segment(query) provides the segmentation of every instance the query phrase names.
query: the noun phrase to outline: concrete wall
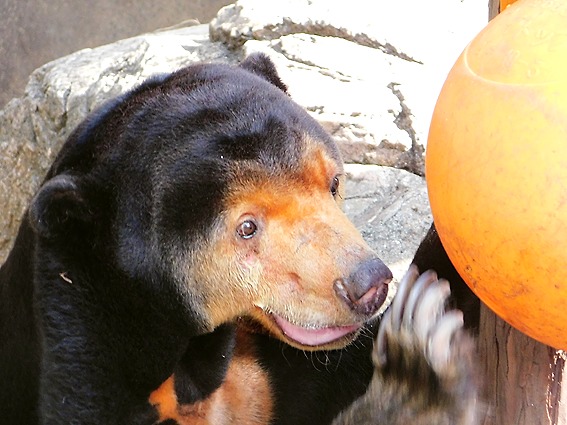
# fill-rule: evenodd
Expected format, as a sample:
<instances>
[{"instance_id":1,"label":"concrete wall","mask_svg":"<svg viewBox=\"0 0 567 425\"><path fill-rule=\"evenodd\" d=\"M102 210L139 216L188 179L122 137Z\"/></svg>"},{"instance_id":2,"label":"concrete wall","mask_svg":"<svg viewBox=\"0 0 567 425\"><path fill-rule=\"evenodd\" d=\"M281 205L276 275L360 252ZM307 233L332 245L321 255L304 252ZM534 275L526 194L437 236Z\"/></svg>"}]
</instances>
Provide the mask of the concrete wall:
<instances>
[{"instance_id":1,"label":"concrete wall","mask_svg":"<svg viewBox=\"0 0 567 425\"><path fill-rule=\"evenodd\" d=\"M173 25L189 19L196 19L202 23L208 22L222 6L231 3L231 0L93 0L0 0L0 109L12 98L22 94L29 74L44 63L86 47L94 47L138 34Z\"/></svg>"}]
</instances>

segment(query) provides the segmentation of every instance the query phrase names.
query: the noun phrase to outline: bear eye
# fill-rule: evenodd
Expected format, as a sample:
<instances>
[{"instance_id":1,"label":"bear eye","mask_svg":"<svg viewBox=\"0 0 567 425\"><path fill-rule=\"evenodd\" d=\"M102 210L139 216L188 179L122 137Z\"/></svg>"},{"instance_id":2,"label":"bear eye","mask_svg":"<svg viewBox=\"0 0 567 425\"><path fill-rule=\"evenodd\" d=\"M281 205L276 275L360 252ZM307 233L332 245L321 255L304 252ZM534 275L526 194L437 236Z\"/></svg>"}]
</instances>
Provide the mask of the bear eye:
<instances>
[{"instance_id":1,"label":"bear eye","mask_svg":"<svg viewBox=\"0 0 567 425\"><path fill-rule=\"evenodd\" d=\"M338 176L334 176L333 180L330 187L330 191L333 197L335 197L337 196L340 182Z\"/></svg>"},{"instance_id":2,"label":"bear eye","mask_svg":"<svg viewBox=\"0 0 567 425\"><path fill-rule=\"evenodd\" d=\"M241 238L245 239L249 239L253 237L256 233L257 231L257 226L255 222L251 220L248 220L244 221L239 225L237 229L237 233Z\"/></svg>"}]
</instances>

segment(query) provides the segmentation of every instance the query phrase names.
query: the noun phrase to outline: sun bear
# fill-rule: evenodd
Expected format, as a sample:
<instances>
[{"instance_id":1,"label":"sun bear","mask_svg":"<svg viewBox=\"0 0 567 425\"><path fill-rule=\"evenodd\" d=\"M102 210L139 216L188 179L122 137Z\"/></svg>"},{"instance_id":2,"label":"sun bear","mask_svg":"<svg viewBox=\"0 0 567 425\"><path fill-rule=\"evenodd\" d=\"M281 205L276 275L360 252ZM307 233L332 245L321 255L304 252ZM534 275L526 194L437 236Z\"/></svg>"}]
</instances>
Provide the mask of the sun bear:
<instances>
[{"instance_id":1,"label":"sun bear","mask_svg":"<svg viewBox=\"0 0 567 425\"><path fill-rule=\"evenodd\" d=\"M12 250L0 273L0 412L7 423L37 424L327 423L365 392L374 371L371 354L378 323L375 315L386 299L392 273L366 243L340 209L345 177L338 148L319 124L291 100L270 59L258 53L238 65L199 64L153 78L95 111L69 136L25 214Z\"/></svg>"}]
</instances>

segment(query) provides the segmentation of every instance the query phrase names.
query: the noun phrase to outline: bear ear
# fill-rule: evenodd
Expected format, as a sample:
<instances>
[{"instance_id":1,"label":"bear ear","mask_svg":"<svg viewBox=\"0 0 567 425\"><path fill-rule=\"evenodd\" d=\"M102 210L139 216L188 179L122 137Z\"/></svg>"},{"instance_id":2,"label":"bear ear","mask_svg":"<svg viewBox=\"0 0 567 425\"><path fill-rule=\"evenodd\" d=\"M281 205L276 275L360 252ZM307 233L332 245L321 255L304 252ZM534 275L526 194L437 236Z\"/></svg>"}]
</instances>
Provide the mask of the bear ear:
<instances>
[{"instance_id":1,"label":"bear ear","mask_svg":"<svg viewBox=\"0 0 567 425\"><path fill-rule=\"evenodd\" d=\"M265 53L255 53L248 56L239 66L265 79L286 93L287 93L287 87L281 80L278 74L275 66L271 59Z\"/></svg>"},{"instance_id":2,"label":"bear ear","mask_svg":"<svg viewBox=\"0 0 567 425\"><path fill-rule=\"evenodd\" d=\"M79 223L83 223L88 220L89 215L87 206L75 178L68 175L58 175L44 183L32 200L29 210L28 217L30 225L40 237L51 238L66 234Z\"/></svg>"}]
</instances>

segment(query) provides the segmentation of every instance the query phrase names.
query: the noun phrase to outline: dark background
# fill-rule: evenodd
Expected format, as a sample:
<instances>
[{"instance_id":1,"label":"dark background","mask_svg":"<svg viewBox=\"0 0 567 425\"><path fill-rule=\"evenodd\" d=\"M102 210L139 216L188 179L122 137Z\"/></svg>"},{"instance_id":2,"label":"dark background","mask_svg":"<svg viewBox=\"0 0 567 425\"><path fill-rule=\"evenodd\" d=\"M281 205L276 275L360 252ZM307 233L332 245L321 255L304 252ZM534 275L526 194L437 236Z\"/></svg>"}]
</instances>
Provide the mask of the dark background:
<instances>
[{"instance_id":1,"label":"dark background","mask_svg":"<svg viewBox=\"0 0 567 425\"><path fill-rule=\"evenodd\" d=\"M21 96L29 75L32 71L45 63L86 47L94 47L157 29L174 25L186 20L195 19L202 23L208 23L220 8L234 0L95 0L0 0L0 110L12 98Z\"/></svg>"}]
</instances>

